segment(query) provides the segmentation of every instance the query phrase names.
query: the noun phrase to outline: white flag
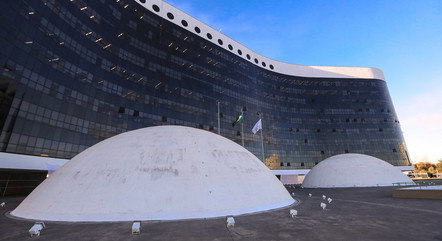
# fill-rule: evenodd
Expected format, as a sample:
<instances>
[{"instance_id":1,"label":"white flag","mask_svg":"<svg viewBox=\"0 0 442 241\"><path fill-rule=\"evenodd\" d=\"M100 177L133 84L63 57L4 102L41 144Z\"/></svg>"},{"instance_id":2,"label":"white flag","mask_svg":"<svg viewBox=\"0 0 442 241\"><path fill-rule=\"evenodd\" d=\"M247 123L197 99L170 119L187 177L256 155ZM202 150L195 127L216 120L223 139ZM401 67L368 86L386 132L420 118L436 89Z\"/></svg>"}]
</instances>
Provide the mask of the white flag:
<instances>
[{"instance_id":1,"label":"white flag","mask_svg":"<svg viewBox=\"0 0 442 241\"><path fill-rule=\"evenodd\" d=\"M253 134L256 134L261 128L262 130L261 118L254 126L252 130Z\"/></svg>"}]
</instances>

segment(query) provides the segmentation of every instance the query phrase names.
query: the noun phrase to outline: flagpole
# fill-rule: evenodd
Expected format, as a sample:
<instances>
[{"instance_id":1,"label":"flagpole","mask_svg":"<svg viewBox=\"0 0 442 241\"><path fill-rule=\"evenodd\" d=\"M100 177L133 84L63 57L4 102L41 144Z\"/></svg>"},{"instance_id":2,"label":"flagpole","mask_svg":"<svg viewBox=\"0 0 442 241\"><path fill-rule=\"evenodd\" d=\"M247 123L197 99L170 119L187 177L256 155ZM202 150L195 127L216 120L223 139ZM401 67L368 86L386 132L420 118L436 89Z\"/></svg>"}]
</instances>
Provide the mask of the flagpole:
<instances>
[{"instance_id":1,"label":"flagpole","mask_svg":"<svg viewBox=\"0 0 442 241\"><path fill-rule=\"evenodd\" d=\"M259 118L260 116L261 124L261 138L262 154L262 161L265 162L264 152L263 139L263 133L262 118L262 113L260 113Z\"/></svg>"},{"instance_id":2,"label":"flagpole","mask_svg":"<svg viewBox=\"0 0 442 241\"><path fill-rule=\"evenodd\" d=\"M220 135L220 102L221 101L217 100L218 108L218 135Z\"/></svg>"},{"instance_id":3,"label":"flagpole","mask_svg":"<svg viewBox=\"0 0 442 241\"><path fill-rule=\"evenodd\" d=\"M243 119L241 123L242 129L241 133L242 141L242 145L244 148L244 133L243 128L244 118L243 109L241 112L241 115Z\"/></svg>"}]
</instances>

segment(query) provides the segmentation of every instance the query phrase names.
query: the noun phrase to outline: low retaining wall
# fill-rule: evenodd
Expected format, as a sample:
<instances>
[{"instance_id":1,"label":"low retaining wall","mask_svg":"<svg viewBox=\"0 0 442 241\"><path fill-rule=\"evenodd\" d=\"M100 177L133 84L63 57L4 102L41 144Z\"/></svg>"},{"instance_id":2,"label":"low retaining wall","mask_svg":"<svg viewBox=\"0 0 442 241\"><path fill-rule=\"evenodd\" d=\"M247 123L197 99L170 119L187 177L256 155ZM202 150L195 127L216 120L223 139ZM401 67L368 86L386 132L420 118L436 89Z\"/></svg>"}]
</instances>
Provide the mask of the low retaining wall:
<instances>
[{"instance_id":1,"label":"low retaining wall","mask_svg":"<svg viewBox=\"0 0 442 241\"><path fill-rule=\"evenodd\" d=\"M393 198L404 198L423 199L435 199L442 200L442 190L435 190L415 189L397 189L393 190Z\"/></svg>"}]
</instances>

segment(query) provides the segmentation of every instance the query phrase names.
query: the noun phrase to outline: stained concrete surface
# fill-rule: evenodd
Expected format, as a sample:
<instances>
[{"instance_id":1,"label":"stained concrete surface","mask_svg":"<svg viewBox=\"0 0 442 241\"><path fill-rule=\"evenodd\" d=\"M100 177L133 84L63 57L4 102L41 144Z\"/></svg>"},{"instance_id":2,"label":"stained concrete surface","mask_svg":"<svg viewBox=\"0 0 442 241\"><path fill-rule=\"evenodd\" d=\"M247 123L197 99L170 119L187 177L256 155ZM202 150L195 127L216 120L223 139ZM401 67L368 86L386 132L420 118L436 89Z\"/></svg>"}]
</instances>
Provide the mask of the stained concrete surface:
<instances>
[{"instance_id":1,"label":"stained concrete surface","mask_svg":"<svg viewBox=\"0 0 442 241\"><path fill-rule=\"evenodd\" d=\"M32 238L28 237L28 230L33 225L33 221L14 219L4 215L9 211L13 210L24 198L12 198L0 199L7 202L6 207L0 209L0 240L149 240L288 240L442 240L442 200L396 199L392 198L393 187L384 188L296 189L288 188L290 193L294 192L295 198L301 201L299 205L272 211L235 217L236 224L234 228L227 229L223 218L176 221L146 221L141 223L141 235L134 235L130 233L132 222L94 223L66 223L46 222L46 228L41 232L41 236ZM324 211L319 207L323 194L334 199L328 206ZM298 210L298 217L292 219L288 211L293 208ZM308 193L313 193L312 197L308 198Z\"/></svg>"}]
</instances>

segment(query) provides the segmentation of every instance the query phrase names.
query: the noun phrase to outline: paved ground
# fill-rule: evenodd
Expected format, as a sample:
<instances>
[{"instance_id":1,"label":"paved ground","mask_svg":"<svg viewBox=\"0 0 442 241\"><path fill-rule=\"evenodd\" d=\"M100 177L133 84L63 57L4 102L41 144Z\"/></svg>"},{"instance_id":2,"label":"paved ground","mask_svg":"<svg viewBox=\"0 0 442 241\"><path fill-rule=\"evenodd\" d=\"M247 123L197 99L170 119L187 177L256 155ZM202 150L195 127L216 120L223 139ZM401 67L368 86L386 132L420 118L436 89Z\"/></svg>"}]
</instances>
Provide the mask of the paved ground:
<instances>
[{"instance_id":1,"label":"paved ground","mask_svg":"<svg viewBox=\"0 0 442 241\"><path fill-rule=\"evenodd\" d=\"M8 211L13 210L23 198L16 198L0 199L7 201L7 206L0 209L0 240L147 240L279 240L442 240L442 200L392 199L392 188L347 188L343 189L289 189L301 202L298 206L284 208L279 210L235 217L236 223L235 228L227 229L223 218L217 218L204 220L143 222L141 226L141 235L130 235L131 222L109 223L62 223L46 222L47 228L43 230L40 237L30 238L27 233L33 222L22 220L12 219L4 215ZM322 194L329 196L334 200L328 205L326 210L322 210L319 206ZM289 213L290 208L297 208L299 216L294 219L290 218ZM313 197L309 198L307 193L312 193Z\"/></svg>"}]
</instances>

